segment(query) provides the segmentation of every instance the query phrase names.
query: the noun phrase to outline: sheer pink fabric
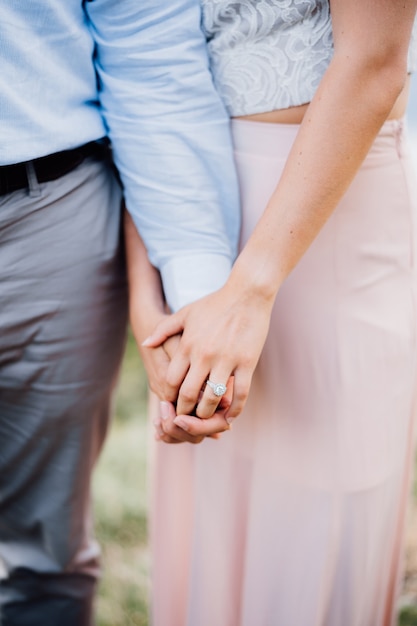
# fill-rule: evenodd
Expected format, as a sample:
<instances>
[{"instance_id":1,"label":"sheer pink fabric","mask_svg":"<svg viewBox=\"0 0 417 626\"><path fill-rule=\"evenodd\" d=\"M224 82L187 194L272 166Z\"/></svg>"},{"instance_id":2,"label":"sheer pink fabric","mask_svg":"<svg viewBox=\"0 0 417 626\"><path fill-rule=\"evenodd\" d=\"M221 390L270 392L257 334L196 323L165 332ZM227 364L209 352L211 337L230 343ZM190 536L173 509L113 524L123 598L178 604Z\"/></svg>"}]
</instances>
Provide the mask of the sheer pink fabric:
<instances>
[{"instance_id":1,"label":"sheer pink fabric","mask_svg":"<svg viewBox=\"0 0 417 626\"><path fill-rule=\"evenodd\" d=\"M416 382L416 277L415 266L416 194L401 120L385 124L358 175L328 223L281 289L275 305L269 337L257 369L245 411L220 441L206 440L201 446L156 444L155 448L152 523L153 567L153 626L386 626L392 624L401 563L402 534L413 448L414 397ZM278 180L298 128L294 126L236 121L232 122L243 205L243 242L247 239Z\"/></svg>"}]
</instances>

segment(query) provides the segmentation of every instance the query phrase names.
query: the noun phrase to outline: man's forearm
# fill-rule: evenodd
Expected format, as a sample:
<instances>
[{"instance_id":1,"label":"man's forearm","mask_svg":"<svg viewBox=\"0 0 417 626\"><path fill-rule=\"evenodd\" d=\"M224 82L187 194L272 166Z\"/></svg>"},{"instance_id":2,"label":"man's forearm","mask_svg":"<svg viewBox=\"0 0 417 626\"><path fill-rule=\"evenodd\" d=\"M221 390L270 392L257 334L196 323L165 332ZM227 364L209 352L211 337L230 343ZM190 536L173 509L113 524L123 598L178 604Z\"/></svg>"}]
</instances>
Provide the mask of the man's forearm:
<instances>
[{"instance_id":1,"label":"man's forearm","mask_svg":"<svg viewBox=\"0 0 417 626\"><path fill-rule=\"evenodd\" d=\"M95 67L100 84L99 96L101 108L113 149L113 157L123 184L126 204L143 239L151 262L161 272L167 303L175 310L221 287L227 279L237 250L240 222L237 181L234 164L228 116L211 79L205 38L201 28L201 7L197 0L149 0L142 2L127 0L118 3L111 0L95 0L84 5L95 47Z\"/></svg>"},{"instance_id":2,"label":"man's forearm","mask_svg":"<svg viewBox=\"0 0 417 626\"><path fill-rule=\"evenodd\" d=\"M129 290L129 306L131 323L136 340L140 343L153 329L164 312L165 305L159 273L150 263L145 246L137 230L129 213L125 211L124 221L127 267Z\"/></svg>"}]
</instances>

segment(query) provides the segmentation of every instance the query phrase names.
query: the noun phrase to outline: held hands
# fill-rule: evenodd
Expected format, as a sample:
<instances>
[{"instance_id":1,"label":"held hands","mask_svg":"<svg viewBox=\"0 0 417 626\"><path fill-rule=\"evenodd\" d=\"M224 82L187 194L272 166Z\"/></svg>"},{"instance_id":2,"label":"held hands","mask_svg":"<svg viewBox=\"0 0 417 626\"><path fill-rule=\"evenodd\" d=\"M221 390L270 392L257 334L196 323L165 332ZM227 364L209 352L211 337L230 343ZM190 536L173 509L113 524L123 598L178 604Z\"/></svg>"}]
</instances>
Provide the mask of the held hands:
<instances>
[{"instance_id":1,"label":"held hands","mask_svg":"<svg viewBox=\"0 0 417 626\"><path fill-rule=\"evenodd\" d=\"M156 432L156 439L168 443L180 443L184 442L199 443L206 437L217 439L223 431L230 429L230 425L225 418L225 414L230 405L230 398L233 384L231 380L226 394L222 397L217 410L210 419L202 420L198 417L177 415L174 402L170 402L162 400L159 405L159 414L154 418L153 422ZM172 335L161 345L151 350L141 347L141 352L148 375L149 383L152 390L160 398L164 398L164 391L168 366L180 343L180 335ZM163 319L167 319L165 315Z\"/></svg>"},{"instance_id":2,"label":"held hands","mask_svg":"<svg viewBox=\"0 0 417 626\"><path fill-rule=\"evenodd\" d=\"M166 380L162 387L162 396L169 402L176 403L177 418L173 416L172 410L164 406L166 420L160 420L166 435L166 422L171 428L176 427L195 437L204 436L227 429L232 420L240 414L246 401L253 373L266 338L272 305L272 300L253 293L248 293L243 289L236 290L228 284L220 290L200 300L161 320L154 331L142 344L142 351L159 348L171 337L182 333L178 344L166 371ZM228 393L222 397L216 396L210 386L206 384L207 380L228 385ZM161 438L165 441L164 436L160 431Z\"/></svg>"},{"instance_id":3,"label":"held hands","mask_svg":"<svg viewBox=\"0 0 417 626\"><path fill-rule=\"evenodd\" d=\"M166 400L166 379L170 364L181 342L181 337L177 332L168 333L167 337L152 349L143 347L144 340L156 327L171 318L167 315L159 273L150 263L145 247L128 212L125 212L124 219L129 289L129 309L131 326L146 368L151 389L161 399ZM198 444L205 436L217 438L221 432L230 428L225 418L226 412L230 405L230 397L233 387L230 380L228 393L223 396L218 411L211 411L211 419L202 420L192 415L177 415L173 404L177 398L177 394L171 394L169 398L172 402L161 402L161 414L154 420L158 438L168 443L187 441ZM200 387L195 391L198 397ZM196 403L194 403L189 412L190 414Z\"/></svg>"},{"instance_id":4,"label":"held hands","mask_svg":"<svg viewBox=\"0 0 417 626\"><path fill-rule=\"evenodd\" d=\"M203 420L194 416L185 416L177 415L175 411L175 407L173 403L164 401L160 402L160 412L158 417L154 420L154 424L156 431L156 439L168 443L179 443L186 441L193 443L199 443L206 437L218 439L221 433L231 428L225 417L226 409L230 406L230 391L220 401L218 409L211 418Z\"/></svg>"},{"instance_id":5,"label":"held hands","mask_svg":"<svg viewBox=\"0 0 417 626\"><path fill-rule=\"evenodd\" d=\"M266 338L275 291L263 287L265 263L257 263L255 273L253 263L236 263L226 285L221 289L171 315L166 314L159 273L149 262L144 245L127 211L125 217L125 233L128 268L130 322L147 370L151 389L163 400L161 416L156 420L157 436L165 442L189 441L197 444L205 436L213 437L230 428L231 421L239 415L245 403L254 370ZM227 394L217 397L206 380L227 385Z\"/></svg>"},{"instance_id":6,"label":"held hands","mask_svg":"<svg viewBox=\"0 0 417 626\"><path fill-rule=\"evenodd\" d=\"M155 417L153 422L156 432L156 438L166 443L179 443L183 442L200 443L205 437L218 438L222 432L231 428L225 418L225 413L230 405L230 396L233 385L231 381L227 392L221 399L218 409L211 418L203 421L197 417L177 415L174 403L164 401L160 402L159 416ZM153 349L143 348L140 341L143 322L137 325L137 318L131 308L131 321L132 329L139 347L148 378L150 389L160 398L165 398L164 391L166 383L166 375L171 360L180 342L180 335L174 335L170 337L161 345ZM156 315L154 310L152 318L163 321L169 317L164 314ZM187 420L183 422L185 416Z\"/></svg>"}]
</instances>

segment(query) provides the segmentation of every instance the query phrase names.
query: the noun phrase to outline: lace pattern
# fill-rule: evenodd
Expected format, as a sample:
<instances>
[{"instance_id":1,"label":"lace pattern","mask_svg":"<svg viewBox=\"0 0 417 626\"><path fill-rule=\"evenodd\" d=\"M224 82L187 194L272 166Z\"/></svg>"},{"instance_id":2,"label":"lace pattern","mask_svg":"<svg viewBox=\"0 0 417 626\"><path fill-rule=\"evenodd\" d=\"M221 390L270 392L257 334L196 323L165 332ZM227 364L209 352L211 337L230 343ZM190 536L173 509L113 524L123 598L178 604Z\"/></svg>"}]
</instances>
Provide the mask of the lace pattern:
<instances>
[{"instance_id":1,"label":"lace pattern","mask_svg":"<svg viewBox=\"0 0 417 626\"><path fill-rule=\"evenodd\" d=\"M231 116L247 115L304 104L311 100L330 61L333 53L332 29L329 0L202 0L203 28L207 39L214 82ZM414 27L414 39L409 56L409 70L415 70L417 65L417 21Z\"/></svg>"}]
</instances>

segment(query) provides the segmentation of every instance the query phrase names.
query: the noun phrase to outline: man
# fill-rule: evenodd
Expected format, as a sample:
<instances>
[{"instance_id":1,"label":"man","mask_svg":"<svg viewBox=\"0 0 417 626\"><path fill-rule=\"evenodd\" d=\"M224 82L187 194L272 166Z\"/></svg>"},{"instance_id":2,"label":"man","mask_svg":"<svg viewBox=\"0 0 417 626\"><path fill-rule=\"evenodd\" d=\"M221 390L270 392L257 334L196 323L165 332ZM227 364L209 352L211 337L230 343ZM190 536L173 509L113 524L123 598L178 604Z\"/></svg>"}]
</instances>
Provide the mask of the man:
<instances>
[{"instance_id":1,"label":"man","mask_svg":"<svg viewBox=\"0 0 417 626\"><path fill-rule=\"evenodd\" d=\"M5 0L0 10L0 522L0 616L2 626L89 626L92 622L92 601L99 568L99 551L92 537L89 500L90 476L107 431L110 396L123 349L126 320L126 283L120 242L121 190L111 162L105 138L109 137L124 190L126 204L144 240L152 262L160 270L168 302L173 309L217 287L226 279L235 251L238 227L238 206L227 119L210 80L203 35L199 31L200 12L197 0L65 0Z\"/></svg>"}]
</instances>

